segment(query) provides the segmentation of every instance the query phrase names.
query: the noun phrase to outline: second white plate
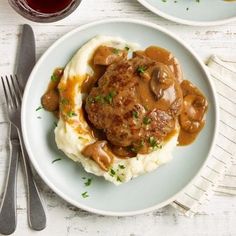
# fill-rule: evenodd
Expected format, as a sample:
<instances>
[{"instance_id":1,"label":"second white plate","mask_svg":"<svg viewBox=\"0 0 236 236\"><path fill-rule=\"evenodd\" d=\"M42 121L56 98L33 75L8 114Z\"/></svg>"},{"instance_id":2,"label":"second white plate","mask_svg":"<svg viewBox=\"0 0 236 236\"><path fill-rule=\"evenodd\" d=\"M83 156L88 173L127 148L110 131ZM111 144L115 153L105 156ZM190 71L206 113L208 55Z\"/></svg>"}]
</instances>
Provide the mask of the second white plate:
<instances>
[{"instance_id":1,"label":"second white plate","mask_svg":"<svg viewBox=\"0 0 236 236\"><path fill-rule=\"evenodd\" d=\"M166 1L160 0L138 0L143 6L160 16L169 20L182 24L200 26L220 25L228 23L232 21L236 20L236 1L212 0L164 0Z\"/></svg>"}]
</instances>

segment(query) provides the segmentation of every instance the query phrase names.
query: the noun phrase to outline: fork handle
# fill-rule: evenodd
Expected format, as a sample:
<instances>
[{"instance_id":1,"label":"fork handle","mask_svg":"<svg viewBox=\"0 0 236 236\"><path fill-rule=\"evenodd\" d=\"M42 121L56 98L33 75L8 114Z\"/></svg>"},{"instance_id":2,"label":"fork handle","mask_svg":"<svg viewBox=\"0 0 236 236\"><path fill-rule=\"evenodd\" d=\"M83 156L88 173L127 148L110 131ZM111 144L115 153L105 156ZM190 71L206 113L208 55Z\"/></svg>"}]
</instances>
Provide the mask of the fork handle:
<instances>
[{"instance_id":1,"label":"fork handle","mask_svg":"<svg viewBox=\"0 0 236 236\"><path fill-rule=\"evenodd\" d=\"M25 172L26 177L27 189L28 196L27 197L28 214L28 218L29 224L31 228L38 231L43 230L46 226L46 216L42 201L40 197L39 192L35 183L30 165L29 157L24 144L21 129L19 133L19 134L22 153L23 164Z\"/></svg>"},{"instance_id":2,"label":"fork handle","mask_svg":"<svg viewBox=\"0 0 236 236\"><path fill-rule=\"evenodd\" d=\"M0 211L0 234L8 235L13 233L15 231L16 227L16 186L17 172L19 157L20 147L19 143L20 142L16 143L12 142L14 143L10 143L10 164L9 166L7 178L6 185L1 206Z\"/></svg>"}]
</instances>

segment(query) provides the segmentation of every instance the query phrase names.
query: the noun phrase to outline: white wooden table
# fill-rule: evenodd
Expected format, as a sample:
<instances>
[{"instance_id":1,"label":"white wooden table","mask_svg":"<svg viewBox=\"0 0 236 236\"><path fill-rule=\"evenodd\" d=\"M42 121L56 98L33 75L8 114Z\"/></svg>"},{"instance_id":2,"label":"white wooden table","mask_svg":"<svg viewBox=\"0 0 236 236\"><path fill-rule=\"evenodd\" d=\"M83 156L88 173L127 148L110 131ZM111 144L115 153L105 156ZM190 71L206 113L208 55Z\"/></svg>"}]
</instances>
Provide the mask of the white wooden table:
<instances>
[{"instance_id":1,"label":"white wooden table","mask_svg":"<svg viewBox=\"0 0 236 236\"><path fill-rule=\"evenodd\" d=\"M36 178L46 204L48 221L47 227L44 231L36 232L29 229L27 221L26 196L22 174L20 168L18 179L17 205L18 217L18 222L17 229L14 235L24 236L33 235L53 236L76 235L126 236L173 235L207 235L220 236L236 235L236 197L230 197L219 195L214 196L205 210L193 218L187 218L180 213L168 206L162 209L143 215L131 217L110 217L98 216L78 209L64 201L54 193L38 178ZM84 0L81 5L72 15L65 19L56 23L48 24L39 24L30 22L17 15L9 6L6 0L0 0L0 74L3 75L13 71L18 38L20 30L20 24L27 23L31 24L34 29L36 37L37 53L37 59L57 39L64 34L80 25L101 19L115 17L125 17L142 19L150 21L158 24L177 34L193 47L198 54L205 60L213 53L220 55L231 56L236 55L236 22L227 25L215 27L194 27L178 25L156 16L144 8L135 0ZM0 191L2 195L6 172L8 164L6 138L7 134L5 125L1 125L0 138ZM5 112L3 108L4 102L1 90L0 93L0 121L5 120Z\"/></svg>"}]
</instances>

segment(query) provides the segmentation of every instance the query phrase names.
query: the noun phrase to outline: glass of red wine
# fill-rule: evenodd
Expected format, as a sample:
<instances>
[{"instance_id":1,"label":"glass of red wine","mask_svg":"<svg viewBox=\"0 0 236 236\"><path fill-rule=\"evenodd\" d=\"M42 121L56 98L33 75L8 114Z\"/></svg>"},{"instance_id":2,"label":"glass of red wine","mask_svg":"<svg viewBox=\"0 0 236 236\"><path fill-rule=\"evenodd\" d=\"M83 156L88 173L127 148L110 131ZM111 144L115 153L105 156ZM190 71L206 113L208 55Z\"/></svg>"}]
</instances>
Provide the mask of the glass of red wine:
<instances>
[{"instance_id":1,"label":"glass of red wine","mask_svg":"<svg viewBox=\"0 0 236 236\"><path fill-rule=\"evenodd\" d=\"M8 0L10 5L12 6L14 10L24 17L32 21L39 22L54 22L62 19L72 13L79 5L82 0Z\"/></svg>"}]
</instances>

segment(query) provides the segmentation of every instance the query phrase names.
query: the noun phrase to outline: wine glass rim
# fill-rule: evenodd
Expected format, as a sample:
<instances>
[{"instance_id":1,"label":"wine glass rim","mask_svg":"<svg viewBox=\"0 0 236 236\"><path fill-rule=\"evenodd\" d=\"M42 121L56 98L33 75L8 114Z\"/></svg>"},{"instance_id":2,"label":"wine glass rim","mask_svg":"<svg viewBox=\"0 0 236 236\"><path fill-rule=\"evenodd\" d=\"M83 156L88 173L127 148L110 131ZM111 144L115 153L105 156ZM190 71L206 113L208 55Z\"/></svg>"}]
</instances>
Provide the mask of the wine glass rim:
<instances>
[{"instance_id":1,"label":"wine glass rim","mask_svg":"<svg viewBox=\"0 0 236 236\"><path fill-rule=\"evenodd\" d=\"M44 13L36 12L36 11L32 9L32 12L37 13L39 14L37 15L30 14L30 12L29 10L24 8L20 5L17 5L21 2L17 1L7 0L12 8L19 14L25 18L32 21L42 23L49 23L53 22L58 21L68 16L74 11L75 11L82 1L83 0L72 0L70 4L64 9L60 11L53 13Z\"/></svg>"}]
</instances>

